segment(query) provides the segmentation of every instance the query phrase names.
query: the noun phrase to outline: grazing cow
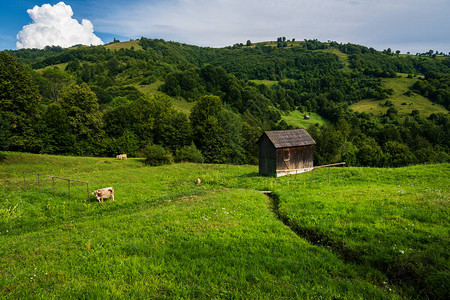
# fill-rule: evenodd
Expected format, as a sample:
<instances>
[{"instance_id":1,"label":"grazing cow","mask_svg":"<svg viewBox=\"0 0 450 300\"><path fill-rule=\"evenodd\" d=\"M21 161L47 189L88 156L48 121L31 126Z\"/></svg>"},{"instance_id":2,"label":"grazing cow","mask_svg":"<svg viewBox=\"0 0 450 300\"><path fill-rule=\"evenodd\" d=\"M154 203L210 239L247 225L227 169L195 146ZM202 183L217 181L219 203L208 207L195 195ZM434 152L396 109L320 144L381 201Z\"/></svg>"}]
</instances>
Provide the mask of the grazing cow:
<instances>
[{"instance_id":1,"label":"grazing cow","mask_svg":"<svg viewBox=\"0 0 450 300\"><path fill-rule=\"evenodd\" d=\"M115 157L121 159L119 160L125 159L126 160L127 159L127 155L125 154L120 154Z\"/></svg>"},{"instance_id":2,"label":"grazing cow","mask_svg":"<svg viewBox=\"0 0 450 300\"><path fill-rule=\"evenodd\" d=\"M97 197L96 198L98 201L103 203L103 199L111 197L114 202L114 188L112 187L107 187L109 188L104 188L96 190L91 194L93 194Z\"/></svg>"}]
</instances>

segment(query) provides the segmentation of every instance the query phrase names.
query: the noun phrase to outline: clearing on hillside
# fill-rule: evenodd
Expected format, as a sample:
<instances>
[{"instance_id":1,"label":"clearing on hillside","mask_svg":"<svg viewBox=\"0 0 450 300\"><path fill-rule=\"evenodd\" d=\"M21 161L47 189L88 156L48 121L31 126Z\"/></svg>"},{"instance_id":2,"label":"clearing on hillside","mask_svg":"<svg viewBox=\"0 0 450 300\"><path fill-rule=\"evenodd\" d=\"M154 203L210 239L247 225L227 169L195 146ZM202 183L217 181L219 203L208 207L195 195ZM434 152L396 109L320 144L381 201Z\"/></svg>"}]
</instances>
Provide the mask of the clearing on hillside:
<instances>
[{"instance_id":1,"label":"clearing on hillside","mask_svg":"<svg viewBox=\"0 0 450 300\"><path fill-rule=\"evenodd\" d=\"M286 115L282 115L282 120L283 120L289 125L299 128L303 128L307 129L309 126L317 124L320 126L324 125L327 121L322 117L316 113L301 112L297 110L295 110L290 112ZM305 115L309 115L310 119L305 119Z\"/></svg>"},{"instance_id":2,"label":"clearing on hillside","mask_svg":"<svg viewBox=\"0 0 450 300\"><path fill-rule=\"evenodd\" d=\"M351 105L349 107L358 112L372 113L376 116L382 116L385 114L389 107L381 106L388 100L390 100L398 111L399 116L405 116L411 114L413 110L418 110L420 114L427 117L433 113L449 113L443 106L434 103L427 98L419 94L413 92L409 89L419 79L416 77L408 79L407 74L398 74L401 76L397 78L383 78L382 83L385 88L392 88L395 92L387 99L382 100L370 99L365 99Z\"/></svg>"},{"instance_id":3,"label":"clearing on hillside","mask_svg":"<svg viewBox=\"0 0 450 300\"><path fill-rule=\"evenodd\" d=\"M134 50L141 50L143 49L139 43L139 41L137 40L131 40L129 41L113 43L106 45L105 46L106 49L114 50L125 49L131 49L133 46Z\"/></svg>"}]
</instances>

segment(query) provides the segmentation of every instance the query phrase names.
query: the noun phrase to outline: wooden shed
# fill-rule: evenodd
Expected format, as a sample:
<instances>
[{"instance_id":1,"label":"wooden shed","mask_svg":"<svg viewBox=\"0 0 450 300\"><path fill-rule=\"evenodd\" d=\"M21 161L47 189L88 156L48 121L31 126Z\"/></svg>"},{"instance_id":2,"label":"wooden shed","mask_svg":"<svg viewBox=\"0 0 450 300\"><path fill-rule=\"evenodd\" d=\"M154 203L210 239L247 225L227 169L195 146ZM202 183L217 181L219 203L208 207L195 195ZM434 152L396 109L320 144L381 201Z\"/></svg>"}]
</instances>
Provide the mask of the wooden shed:
<instances>
[{"instance_id":1,"label":"wooden shed","mask_svg":"<svg viewBox=\"0 0 450 300\"><path fill-rule=\"evenodd\" d=\"M292 130L265 131L259 139L258 141L259 157L259 171L260 175L280 177L285 175L300 173L312 170L313 166L313 145L316 144L313 139L305 129L296 129Z\"/></svg>"}]
</instances>

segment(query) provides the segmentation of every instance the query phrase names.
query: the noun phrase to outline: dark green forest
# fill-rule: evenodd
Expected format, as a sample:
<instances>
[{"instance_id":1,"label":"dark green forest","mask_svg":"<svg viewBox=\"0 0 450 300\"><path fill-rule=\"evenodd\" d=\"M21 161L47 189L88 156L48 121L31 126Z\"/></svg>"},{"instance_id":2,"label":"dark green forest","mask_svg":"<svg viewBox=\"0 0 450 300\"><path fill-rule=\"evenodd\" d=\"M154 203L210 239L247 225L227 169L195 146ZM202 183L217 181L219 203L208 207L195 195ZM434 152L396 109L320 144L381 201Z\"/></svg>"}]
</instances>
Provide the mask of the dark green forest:
<instances>
[{"instance_id":1,"label":"dark green forest","mask_svg":"<svg viewBox=\"0 0 450 300\"><path fill-rule=\"evenodd\" d=\"M278 38L278 42L237 44L223 48L207 48L156 39L142 38L134 42L138 47L111 49L106 46L78 46L67 49L51 47L0 52L0 150L53 154L89 156L113 156L124 152L133 157L144 157L151 164L185 161L216 163L257 164L257 140L264 130L291 129L281 117L297 109L303 114L316 113L328 121L323 125L311 124L307 129L316 141L314 156L316 165L345 161L352 166L403 166L412 164L444 162L450 161L450 57L435 55L401 55L390 50L380 51L358 45L333 42L324 43L317 40L294 41ZM448 113L429 113L416 110L407 115L401 115L390 100L393 90L382 85L382 78L397 78L401 72L417 80L406 93L422 95L437 105L442 105ZM386 100L387 112L381 116L352 110L349 106L363 99ZM176 109L175 101L186 101L193 104L189 114ZM158 89L151 93L144 93L142 88L157 84Z\"/></svg>"}]
</instances>

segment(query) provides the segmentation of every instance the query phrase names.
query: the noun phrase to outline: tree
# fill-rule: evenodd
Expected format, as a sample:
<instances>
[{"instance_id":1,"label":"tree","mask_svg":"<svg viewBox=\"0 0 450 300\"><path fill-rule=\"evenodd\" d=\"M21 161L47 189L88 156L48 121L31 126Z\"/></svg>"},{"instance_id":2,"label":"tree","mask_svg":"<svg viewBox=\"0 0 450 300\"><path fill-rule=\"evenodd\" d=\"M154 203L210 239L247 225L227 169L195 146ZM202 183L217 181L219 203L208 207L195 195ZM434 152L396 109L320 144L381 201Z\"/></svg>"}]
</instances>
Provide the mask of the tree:
<instances>
[{"instance_id":1,"label":"tree","mask_svg":"<svg viewBox=\"0 0 450 300\"><path fill-rule=\"evenodd\" d=\"M314 156L314 158L318 165L325 164L335 163L341 160L341 149L343 145L344 141L344 137L342 132L338 131L334 126L329 124L325 124L321 129L320 133L315 138L316 143Z\"/></svg>"},{"instance_id":2,"label":"tree","mask_svg":"<svg viewBox=\"0 0 450 300\"><path fill-rule=\"evenodd\" d=\"M356 154L357 161L360 165L364 166L379 167L385 165L385 156L381 148L378 144L373 138L369 137L364 139L358 150Z\"/></svg>"},{"instance_id":3,"label":"tree","mask_svg":"<svg viewBox=\"0 0 450 300\"><path fill-rule=\"evenodd\" d=\"M65 90L62 97L61 106L67 115L68 122L70 127L71 133L76 136L76 139L74 147L74 153L78 155L98 155L103 152L104 145L103 141L104 137L102 114L99 109L99 105L95 94L85 82L80 85L72 85Z\"/></svg>"},{"instance_id":4,"label":"tree","mask_svg":"<svg viewBox=\"0 0 450 300\"><path fill-rule=\"evenodd\" d=\"M152 144L148 144L142 151L145 158L144 162L152 166L157 166L167 164L169 164L173 162L173 157L171 153L161 146L159 145Z\"/></svg>"},{"instance_id":5,"label":"tree","mask_svg":"<svg viewBox=\"0 0 450 300\"><path fill-rule=\"evenodd\" d=\"M204 158L200 150L197 149L193 143L192 144L188 146L184 146L183 148L179 149L176 150L175 155L175 161L178 162L185 162L202 163L204 162Z\"/></svg>"},{"instance_id":6,"label":"tree","mask_svg":"<svg viewBox=\"0 0 450 300\"><path fill-rule=\"evenodd\" d=\"M0 150L5 150L7 149L9 145L10 127L10 126L7 121L6 118L5 119L0 111Z\"/></svg>"},{"instance_id":7,"label":"tree","mask_svg":"<svg viewBox=\"0 0 450 300\"><path fill-rule=\"evenodd\" d=\"M387 155L387 165L394 167L405 166L416 162L416 158L407 145L396 141L388 141L384 146L385 152Z\"/></svg>"},{"instance_id":8,"label":"tree","mask_svg":"<svg viewBox=\"0 0 450 300\"><path fill-rule=\"evenodd\" d=\"M227 159L229 163L243 163L245 155L243 147L242 126L242 121L238 115L230 111L226 110L222 110L218 115L218 120L220 125L224 130L226 135L227 145L230 150L230 155Z\"/></svg>"},{"instance_id":9,"label":"tree","mask_svg":"<svg viewBox=\"0 0 450 300\"><path fill-rule=\"evenodd\" d=\"M39 82L39 85L42 96L46 97L50 99L55 102L59 102L61 92L64 88L68 86L71 80L71 76L67 73L61 70L57 67L53 68L48 68L43 71L41 77L42 78Z\"/></svg>"},{"instance_id":10,"label":"tree","mask_svg":"<svg viewBox=\"0 0 450 300\"><path fill-rule=\"evenodd\" d=\"M111 137L109 136L106 140L105 145L106 143L106 148L105 153L109 156L114 156L120 153L126 153L130 157L136 156L138 152L140 146L140 142L137 136L129 129L125 129L124 131L118 132L121 134L117 137Z\"/></svg>"},{"instance_id":11,"label":"tree","mask_svg":"<svg viewBox=\"0 0 450 300\"><path fill-rule=\"evenodd\" d=\"M0 52L0 111L3 115L4 120L10 125L9 130L9 150L21 151L38 152L41 146L34 127L39 115L39 105L40 97L36 83L31 75L31 71L27 70L24 65L16 61L16 59L4 52Z\"/></svg>"},{"instance_id":12,"label":"tree","mask_svg":"<svg viewBox=\"0 0 450 300\"><path fill-rule=\"evenodd\" d=\"M193 140L198 149L200 149L207 162L222 163L226 162L231 151L228 147L227 142L227 138L225 130L219 125L218 116L223 108L220 98L216 96L206 95L208 96L202 96L194 106L191 111L190 119L192 128Z\"/></svg>"},{"instance_id":13,"label":"tree","mask_svg":"<svg viewBox=\"0 0 450 300\"><path fill-rule=\"evenodd\" d=\"M258 146L257 142L263 131L262 131L261 127L253 123L253 125L249 125L247 122L242 122L242 141L243 139L242 147L244 150L246 162L244 163L253 164L258 164ZM248 119L248 114L247 117Z\"/></svg>"},{"instance_id":14,"label":"tree","mask_svg":"<svg viewBox=\"0 0 450 300\"><path fill-rule=\"evenodd\" d=\"M66 112L59 103L51 103L42 117L40 121L40 133L43 144L42 152L52 154L64 154L73 153L73 146L76 140L76 136L72 133Z\"/></svg>"},{"instance_id":15,"label":"tree","mask_svg":"<svg viewBox=\"0 0 450 300\"><path fill-rule=\"evenodd\" d=\"M246 45L247 46L251 46L252 44L253 43L249 40L247 40Z\"/></svg>"},{"instance_id":16,"label":"tree","mask_svg":"<svg viewBox=\"0 0 450 300\"><path fill-rule=\"evenodd\" d=\"M166 147L174 152L178 149L188 146L192 144L192 136L191 129L187 115L185 113L173 111L173 112L167 115L162 121L161 139L161 143Z\"/></svg>"}]
</instances>

